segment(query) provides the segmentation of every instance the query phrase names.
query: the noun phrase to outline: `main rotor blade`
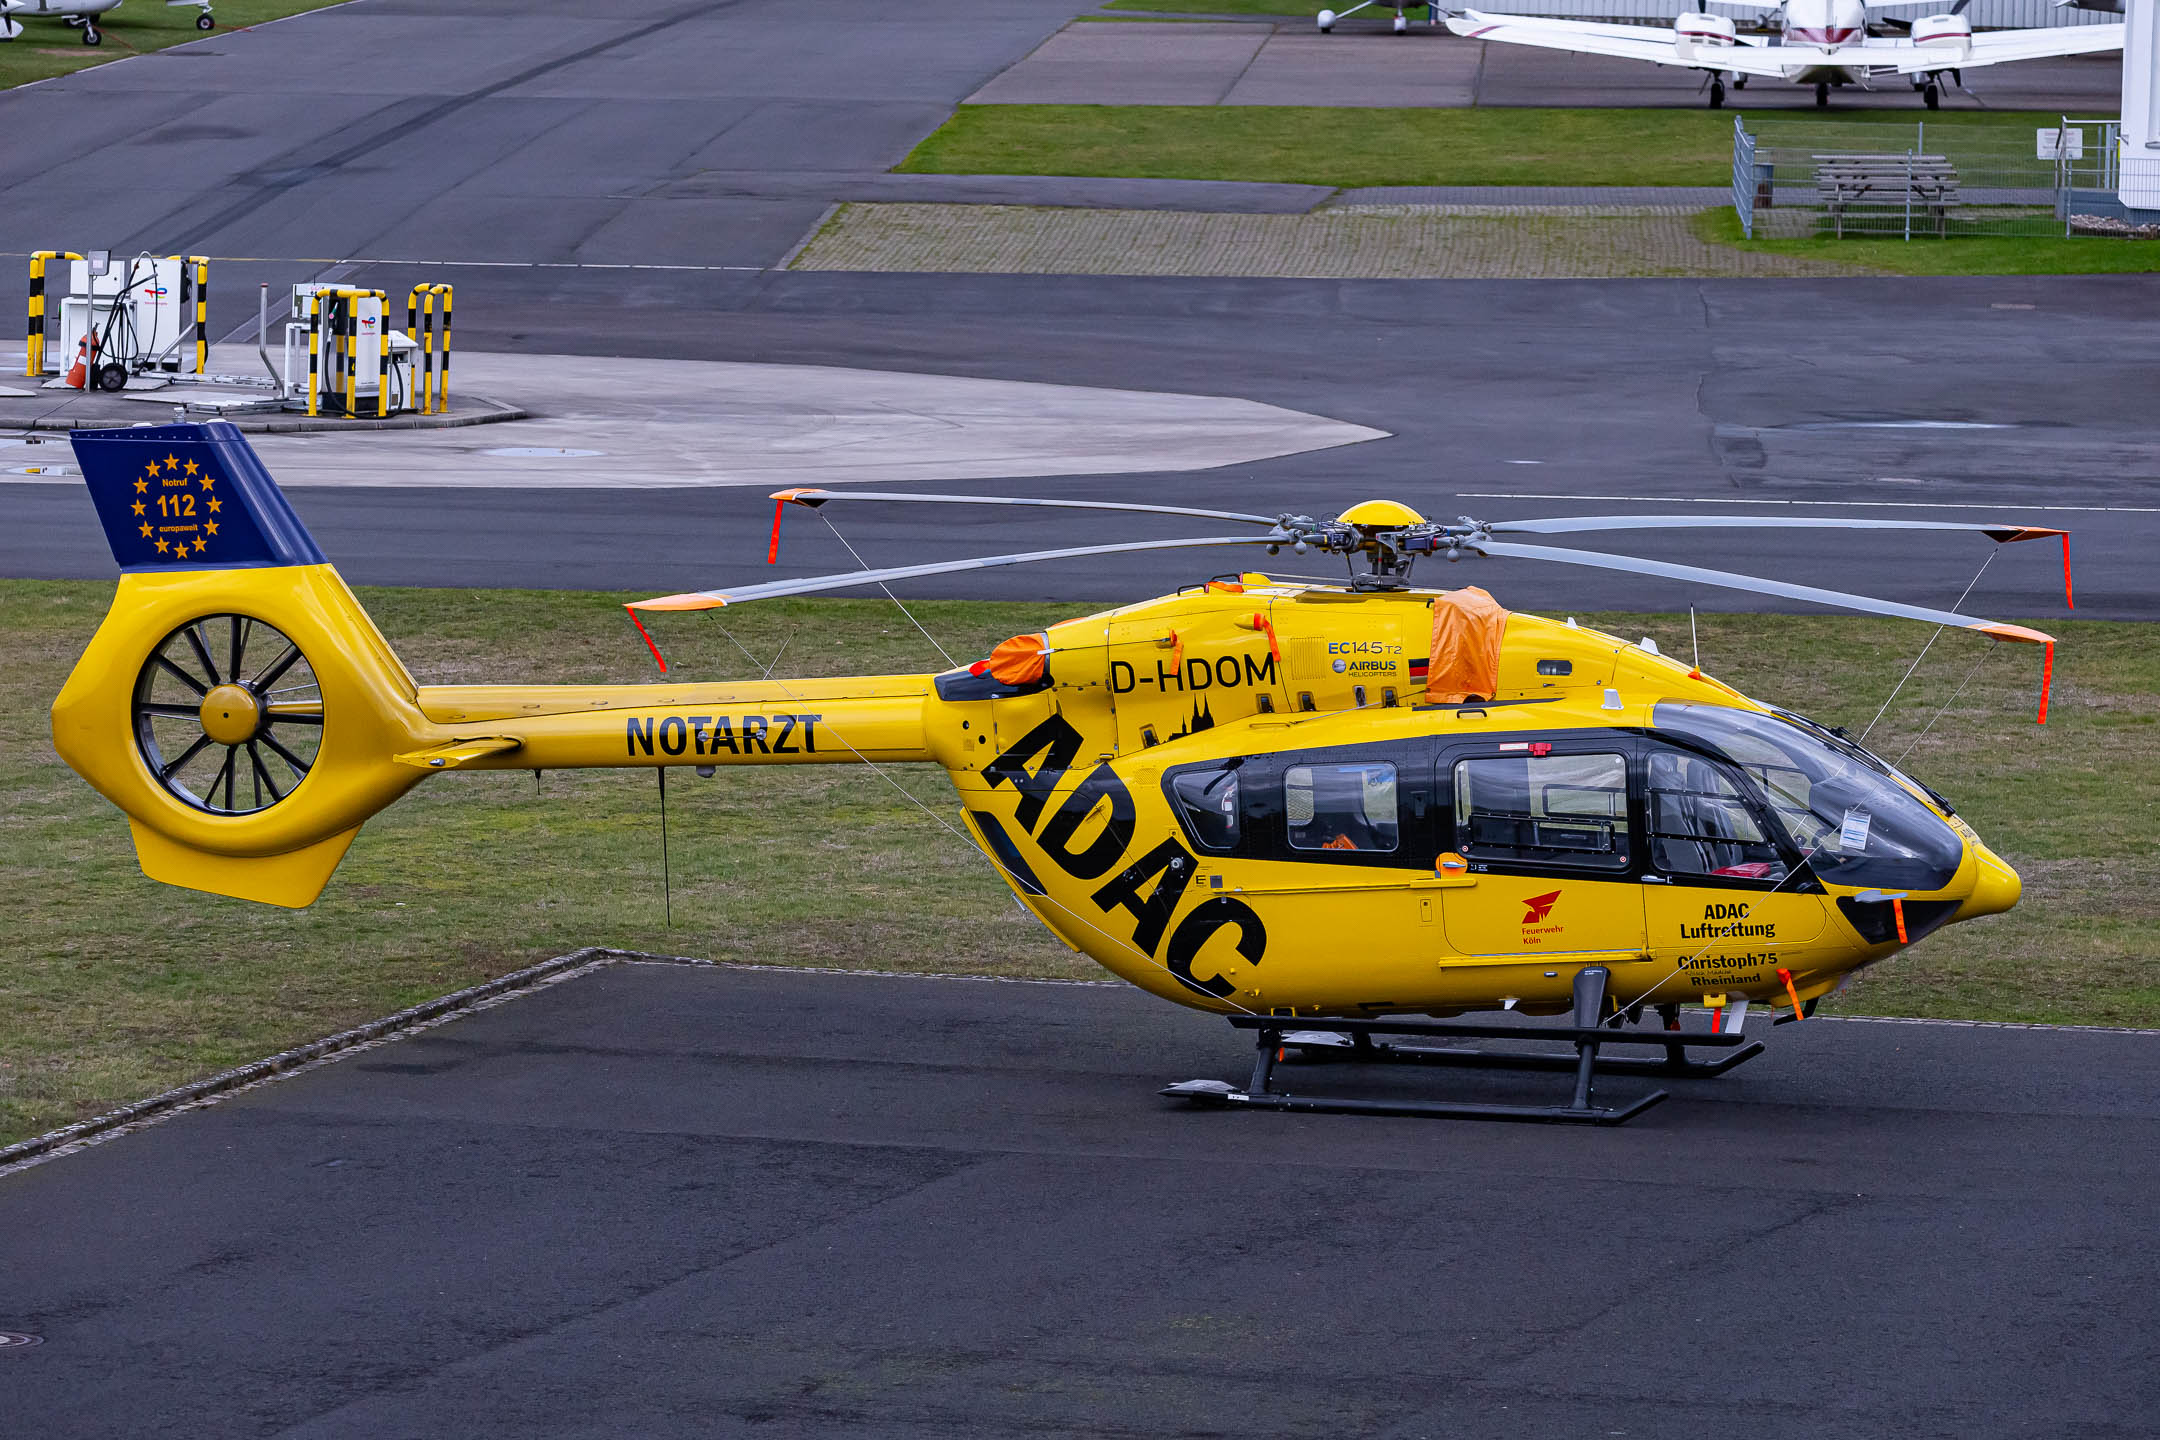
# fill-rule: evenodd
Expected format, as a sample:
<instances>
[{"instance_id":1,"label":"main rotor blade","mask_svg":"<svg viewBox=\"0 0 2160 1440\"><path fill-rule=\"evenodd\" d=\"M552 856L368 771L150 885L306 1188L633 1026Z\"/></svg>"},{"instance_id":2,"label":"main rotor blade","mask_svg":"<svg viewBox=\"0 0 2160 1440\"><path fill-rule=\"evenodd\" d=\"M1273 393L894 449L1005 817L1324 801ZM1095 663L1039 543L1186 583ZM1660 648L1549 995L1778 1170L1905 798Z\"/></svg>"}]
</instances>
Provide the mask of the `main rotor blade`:
<instances>
[{"instance_id":1,"label":"main rotor blade","mask_svg":"<svg viewBox=\"0 0 2160 1440\"><path fill-rule=\"evenodd\" d=\"M1274 526L1276 517L1238 512L1148 504L1055 499L793 488L775 492L771 498L815 509L833 500L866 500L870 501L1038 507L1163 514Z\"/></svg>"},{"instance_id":2,"label":"main rotor blade","mask_svg":"<svg viewBox=\"0 0 2160 1440\"><path fill-rule=\"evenodd\" d=\"M734 589L686 593L629 603L629 609L662 611L699 610L759 600L996 567L1109 554L1183 548L1277 544L1282 542L1263 535L1153 540L1009 554L872 570L862 570L751 585Z\"/></svg>"},{"instance_id":3,"label":"main rotor blade","mask_svg":"<svg viewBox=\"0 0 2160 1440\"><path fill-rule=\"evenodd\" d=\"M1984 533L1999 543L2059 536L2067 531L2020 525L1853 517L1713 516L1673 515L1605 515L1494 522L1488 527L1491 533L1553 534L1664 528L1765 528L1959 531Z\"/></svg>"},{"instance_id":4,"label":"main rotor blade","mask_svg":"<svg viewBox=\"0 0 2160 1440\"><path fill-rule=\"evenodd\" d=\"M1902 618L1977 631L1997 639L2044 644L2053 644L2053 637L2024 627L1960 614L1734 573L1598 552L1495 541L1479 541L1465 547L1490 556L1541 560L1674 579L1810 602L1838 608Z\"/></svg>"}]
</instances>

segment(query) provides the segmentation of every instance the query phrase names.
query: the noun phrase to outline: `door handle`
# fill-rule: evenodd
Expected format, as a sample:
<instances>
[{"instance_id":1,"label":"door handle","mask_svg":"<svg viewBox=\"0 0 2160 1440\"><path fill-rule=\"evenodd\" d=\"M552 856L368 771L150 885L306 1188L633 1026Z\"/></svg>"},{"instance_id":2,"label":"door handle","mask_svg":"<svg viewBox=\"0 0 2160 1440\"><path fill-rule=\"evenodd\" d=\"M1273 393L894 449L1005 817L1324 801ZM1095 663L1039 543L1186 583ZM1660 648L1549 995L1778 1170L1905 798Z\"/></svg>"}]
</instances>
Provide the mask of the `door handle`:
<instances>
[{"instance_id":1,"label":"door handle","mask_svg":"<svg viewBox=\"0 0 2160 1440\"><path fill-rule=\"evenodd\" d=\"M1421 887L1444 888L1468 888L1476 885L1477 879L1462 856L1453 852L1446 852L1437 857L1433 874L1417 882Z\"/></svg>"}]
</instances>

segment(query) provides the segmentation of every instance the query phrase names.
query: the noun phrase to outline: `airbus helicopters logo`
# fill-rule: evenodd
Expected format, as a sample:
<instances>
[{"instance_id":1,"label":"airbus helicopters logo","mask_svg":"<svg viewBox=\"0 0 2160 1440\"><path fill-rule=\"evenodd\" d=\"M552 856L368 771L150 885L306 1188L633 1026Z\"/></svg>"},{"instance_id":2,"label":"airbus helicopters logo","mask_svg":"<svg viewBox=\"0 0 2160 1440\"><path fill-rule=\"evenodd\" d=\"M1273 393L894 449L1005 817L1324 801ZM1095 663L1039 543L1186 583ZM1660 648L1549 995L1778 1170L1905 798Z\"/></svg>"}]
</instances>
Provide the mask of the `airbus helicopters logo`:
<instances>
[{"instance_id":1,"label":"airbus helicopters logo","mask_svg":"<svg viewBox=\"0 0 2160 1440\"><path fill-rule=\"evenodd\" d=\"M1540 924L1550 914L1560 897L1561 892L1556 890L1539 896L1527 897L1526 902L1527 912L1522 922L1525 926Z\"/></svg>"},{"instance_id":2,"label":"airbus helicopters logo","mask_svg":"<svg viewBox=\"0 0 2160 1440\"><path fill-rule=\"evenodd\" d=\"M1082 748L1083 735L1060 715L1051 715L992 761L982 773L992 788L1010 785L1019 795L1011 818L1030 836L1041 853L1072 879L1089 882L1108 877L1088 898L1110 925L1114 912L1123 911L1131 921L1130 944L1151 959L1157 959L1180 984L1206 997L1227 998L1238 987L1220 974L1196 975L1194 966L1204 946L1220 931L1234 930L1233 947L1248 965L1260 965L1268 939L1261 917L1246 903L1227 895L1213 894L1171 924L1196 870L1195 858L1173 834L1134 859L1136 808L1129 789L1107 762L1099 764L1053 808L1049 802ZM968 812L992 854L1024 894L1048 894L998 817L980 809ZM1079 844L1077 837L1099 814L1101 823L1092 840Z\"/></svg>"}]
</instances>

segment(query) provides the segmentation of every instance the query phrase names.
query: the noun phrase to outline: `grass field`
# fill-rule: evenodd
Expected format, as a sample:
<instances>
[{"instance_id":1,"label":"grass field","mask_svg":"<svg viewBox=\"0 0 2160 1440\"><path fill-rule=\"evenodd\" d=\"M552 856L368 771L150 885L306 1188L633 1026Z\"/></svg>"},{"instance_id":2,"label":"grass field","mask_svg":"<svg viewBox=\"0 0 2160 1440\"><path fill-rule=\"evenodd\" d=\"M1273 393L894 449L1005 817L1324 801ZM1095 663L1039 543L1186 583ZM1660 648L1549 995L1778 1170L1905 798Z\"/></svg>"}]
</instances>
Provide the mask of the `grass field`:
<instances>
[{"instance_id":1,"label":"grass field","mask_svg":"<svg viewBox=\"0 0 2160 1440\"><path fill-rule=\"evenodd\" d=\"M291 913L159 886L139 875L124 820L51 756L45 710L111 594L98 583L0 582L0 930L11 942L0 972L0 1143L588 943L769 963L1047 976L1100 976L1021 913L985 861L892 783L950 821L952 791L941 773L921 767L742 770L704 781L678 769L669 788L674 928L663 923L655 778L644 772L441 776L369 824L315 908ZM2047 622L2062 637L2049 726L2033 726L2038 656L1958 635L1941 639L1869 742L1941 787L2025 875L2026 902L2010 915L1943 931L1863 980L1838 1003L1858 1012L2160 1025L2160 983L2152 974L2160 916L2160 865L2150 842L2160 790L2160 653L2147 626ZM364 600L422 681L652 679L651 662L612 596L571 592L363 591ZM1702 660L1719 677L1832 722L1864 727L1928 633L1897 621L1707 615L1702 620ZM928 670L941 664L906 620L884 602L816 600L749 606L725 624L762 667L785 646L785 674ZM956 656L1071 613L1073 607L953 602L914 607ZM757 673L715 620L672 616L658 636L680 675L721 679ZM1602 617L1599 622L1686 654L1686 616ZM1968 687L1931 730L1925 727L1985 651Z\"/></svg>"},{"instance_id":2,"label":"grass field","mask_svg":"<svg viewBox=\"0 0 2160 1440\"><path fill-rule=\"evenodd\" d=\"M56 19L26 19L23 34L14 41L0 43L0 89L71 73L91 66L214 36L196 29L197 8L170 8L156 0L136 0L98 19L104 42L95 48L81 44L80 33ZM218 32L237 29L343 2L339 0L215 0L213 11Z\"/></svg>"},{"instance_id":3,"label":"grass field","mask_svg":"<svg viewBox=\"0 0 2160 1440\"><path fill-rule=\"evenodd\" d=\"M1695 216L1694 227L1700 239L1746 252L1845 262L1907 275L1949 275L2127 273L2160 271L2160 243L2095 236L2033 237L1964 236L1947 239L1851 238L1817 237L1744 239L1737 214L1728 206Z\"/></svg>"},{"instance_id":4,"label":"grass field","mask_svg":"<svg viewBox=\"0 0 2160 1440\"><path fill-rule=\"evenodd\" d=\"M897 167L906 172L1266 181L1350 187L1411 185L1698 186L1730 183L1732 113L1673 109L1366 109L1303 107L973 105L961 107ZM1891 111L1831 112L1809 118L1839 125L1911 124L1912 115ZM1960 123L2030 127L2055 121L2049 117L2006 111L1958 115Z\"/></svg>"}]
</instances>

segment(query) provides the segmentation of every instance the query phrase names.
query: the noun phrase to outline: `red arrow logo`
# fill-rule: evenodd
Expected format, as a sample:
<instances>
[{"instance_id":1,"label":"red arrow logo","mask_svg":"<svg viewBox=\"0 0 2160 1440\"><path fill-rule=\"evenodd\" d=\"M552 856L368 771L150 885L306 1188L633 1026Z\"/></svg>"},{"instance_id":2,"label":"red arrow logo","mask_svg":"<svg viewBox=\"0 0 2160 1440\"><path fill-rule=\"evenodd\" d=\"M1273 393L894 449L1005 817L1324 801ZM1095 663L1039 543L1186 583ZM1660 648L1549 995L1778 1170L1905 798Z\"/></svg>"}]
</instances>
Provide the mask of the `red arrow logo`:
<instances>
[{"instance_id":1,"label":"red arrow logo","mask_svg":"<svg viewBox=\"0 0 2160 1440\"><path fill-rule=\"evenodd\" d=\"M1522 923L1526 925L1535 924L1545 919L1553 909L1561 893L1557 890L1538 896L1526 898L1527 913Z\"/></svg>"}]
</instances>

